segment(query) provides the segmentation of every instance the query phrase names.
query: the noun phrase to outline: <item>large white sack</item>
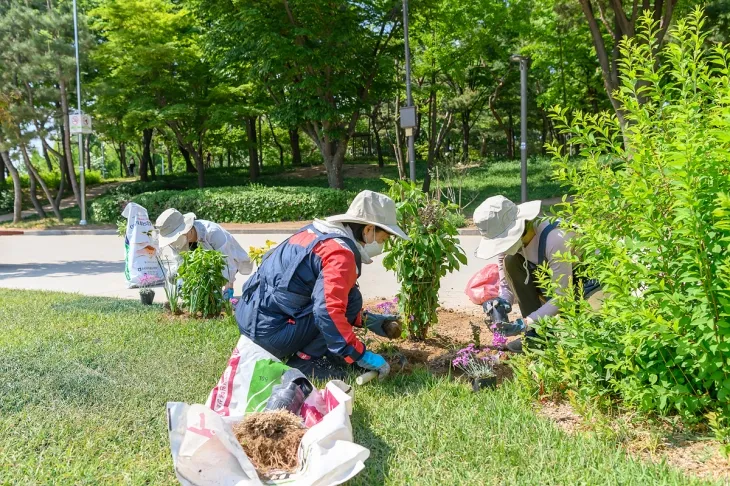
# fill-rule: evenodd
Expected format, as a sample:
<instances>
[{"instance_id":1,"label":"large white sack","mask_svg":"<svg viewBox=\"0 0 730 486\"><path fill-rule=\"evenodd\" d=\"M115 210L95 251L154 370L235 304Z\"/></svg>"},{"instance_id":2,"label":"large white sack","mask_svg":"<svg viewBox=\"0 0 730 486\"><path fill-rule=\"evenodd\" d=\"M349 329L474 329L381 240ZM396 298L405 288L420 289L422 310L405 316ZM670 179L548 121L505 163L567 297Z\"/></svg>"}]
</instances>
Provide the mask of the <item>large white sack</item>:
<instances>
[{"instance_id":1,"label":"large white sack","mask_svg":"<svg viewBox=\"0 0 730 486\"><path fill-rule=\"evenodd\" d=\"M242 335L219 382L211 393L206 406L172 402L167 405L170 444L176 475L183 486L256 486L264 484L280 484L310 486L337 485L349 480L361 471L370 453L368 449L354 443L350 419L354 394L350 386L340 381L329 381L324 391L325 402L329 411L319 423L307 430L300 445L299 452L300 469L294 474L281 476L266 482L260 480L233 433L232 426L243 418L247 409L260 410L270 394L270 387L279 383L281 375L287 368L273 356ZM272 376L277 373L279 377L272 381Z\"/></svg>"},{"instance_id":2,"label":"large white sack","mask_svg":"<svg viewBox=\"0 0 730 486\"><path fill-rule=\"evenodd\" d=\"M127 227L125 237L125 276L128 288L134 288L139 286L144 275L152 276L154 284L158 284L164 280L163 272L157 260L158 246L153 224L149 219L147 209L135 203L128 203L121 214L127 219Z\"/></svg>"}]
</instances>

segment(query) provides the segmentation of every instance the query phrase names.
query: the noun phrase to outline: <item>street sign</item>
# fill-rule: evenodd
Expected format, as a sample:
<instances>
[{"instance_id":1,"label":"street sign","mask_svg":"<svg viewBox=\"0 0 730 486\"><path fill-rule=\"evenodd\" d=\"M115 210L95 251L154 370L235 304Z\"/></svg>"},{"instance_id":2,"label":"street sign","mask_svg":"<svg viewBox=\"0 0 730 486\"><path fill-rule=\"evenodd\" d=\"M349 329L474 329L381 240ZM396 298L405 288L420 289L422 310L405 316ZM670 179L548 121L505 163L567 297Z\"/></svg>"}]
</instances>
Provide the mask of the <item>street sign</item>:
<instances>
[{"instance_id":1,"label":"street sign","mask_svg":"<svg viewBox=\"0 0 730 486\"><path fill-rule=\"evenodd\" d=\"M93 134L92 126L92 122L91 115L81 114L74 114L70 115L70 135L87 134Z\"/></svg>"},{"instance_id":2,"label":"street sign","mask_svg":"<svg viewBox=\"0 0 730 486\"><path fill-rule=\"evenodd\" d=\"M417 126L416 119L416 106L410 107L400 107L400 124L401 128L405 129L410 128L414 128Z\"/></svg>"}]
</instances>

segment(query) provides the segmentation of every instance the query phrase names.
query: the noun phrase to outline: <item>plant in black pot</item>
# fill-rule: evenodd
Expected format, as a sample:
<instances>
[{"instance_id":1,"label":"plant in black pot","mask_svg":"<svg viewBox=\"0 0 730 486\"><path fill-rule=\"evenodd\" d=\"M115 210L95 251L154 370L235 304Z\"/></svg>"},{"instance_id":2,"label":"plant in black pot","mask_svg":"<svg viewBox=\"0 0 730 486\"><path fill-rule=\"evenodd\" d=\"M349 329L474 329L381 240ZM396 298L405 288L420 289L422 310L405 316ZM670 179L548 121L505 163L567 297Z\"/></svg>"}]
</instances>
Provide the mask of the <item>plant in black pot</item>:
<instances>
[{"instance_id":1,"label":"plant in black pot","mask_svg":"<svg viewBox=\"0 0 730 486\"><path fill-rule=\"evenodd\" d=\"M140 299L143 305L152 305L154 299L155 291L150 287L158 283L159 279L154 276L148 274L144 274L140 280L139 287L139 291Z\"/></svg>"},{"instance_id":2,"label":"plant in black pot","mask_svg":"<svg viewBox=\"0 0 730 486\"><path fill-rule=\"evenodd\" d=\"M494 370L494 365L499 361L499 357L490 350L477 348L473 343L468 346L458 351L456 358L452 361L452 365L456 368L460 369L471 382L473 391L476 392L483 389L496 388L496 374Z\"/></svg>"}]
</instances>

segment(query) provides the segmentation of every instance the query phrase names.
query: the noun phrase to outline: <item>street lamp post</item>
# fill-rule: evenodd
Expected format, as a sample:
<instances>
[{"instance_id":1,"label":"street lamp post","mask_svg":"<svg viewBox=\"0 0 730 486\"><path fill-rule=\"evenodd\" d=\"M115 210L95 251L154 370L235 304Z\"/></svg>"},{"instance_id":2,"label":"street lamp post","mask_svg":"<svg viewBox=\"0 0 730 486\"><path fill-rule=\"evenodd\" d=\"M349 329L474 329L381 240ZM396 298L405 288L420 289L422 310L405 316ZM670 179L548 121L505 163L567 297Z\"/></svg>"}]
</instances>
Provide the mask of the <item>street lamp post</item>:
<instances>
[{"instance_id":1,"label":"street lamp post","mask_svg":"<svg viewBox=\"0 0 730 486\"><path fill-rule=\"evenodd\" d=\"M413 103L411 89L410 55L409 44L408 17L408 0L403 0L403 20L404 30L405 52L406 89L407 99L407 107L413 109ZM414 183L416 180L415 163L415 148L414 143L415 133L414 135L415 122L413 127L405 129L411 134L408 134L408 153L410 172L410 178Z\"/></svg>"},{"instance_id":2,"label":"street lamp post","mask_svg":"<svg viewBox=\"0 0 730 486\"><path fill-rule=\"evenodd\" d=\"M83 158L83 136L81 132L78 133L79 155L79 165L81 217L79 224L83 226L87 224L86 217L85 185L85 168ZM78 115L82 116L81 105L80 71L79 52L78 27L76 0L73 0L74 42L75 40L76 74L77 102Z\"/></svg>"},{"instance_id":3,"label":"street lamp post","mask_svg":"<svg viewBox=\"0 0 730 486\"><path fill-rule=\"evenodd\" d=\"M512 55L511 61L520 63L521 81L521 141L520 145L521 157L521 200L523 203L527 201L527 73L529 62L529 58L524 56L516 55Z\"/></svg>"}]
</instances>

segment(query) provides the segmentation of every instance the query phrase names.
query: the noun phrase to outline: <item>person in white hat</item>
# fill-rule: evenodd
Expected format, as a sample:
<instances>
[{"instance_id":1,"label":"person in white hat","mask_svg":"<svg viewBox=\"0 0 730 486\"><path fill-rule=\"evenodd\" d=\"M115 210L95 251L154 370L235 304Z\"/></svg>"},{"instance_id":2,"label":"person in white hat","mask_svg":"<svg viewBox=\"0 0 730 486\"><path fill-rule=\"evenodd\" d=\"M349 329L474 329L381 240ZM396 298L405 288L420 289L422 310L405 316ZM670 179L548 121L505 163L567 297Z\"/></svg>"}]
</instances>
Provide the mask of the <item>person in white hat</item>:
<instances>
[{"instance_id":1,"label":"person in white hat","mask_svg":"<svg viewBox=\"0 0 730 486\"><path fill-rule=\"evenodd\" d=\"M391 236L408 239L397 223L395 202L385 195L370 191L363 191L357 195L346 213L315 221L266 254L260 266L244 286L243 293L236 307L235 316L241 333L290 366L298 369L308 376L324 379L344 376L344 363L356 364L365 369L377 371L381 379L387 376L390 368L384 358L368 349L354 332L353 327L366 327L383 336L383 323L398 318L363 312L363 299L357 284L362 262L369 265L373 258L383 252L383 245Z\"/></svg>"},{"instance_id":2,"label":"person in white hat","mask_svg":"<svg viewBox=\"0 0 730 486\"><path fill-rule=\"evenodd\" d=\"M498 331L509 336L525 333L526 338L536 337L533 323L542 317L558 315L558 307L550 300L546 300L543 289L538 286L535 277L535 272L540 264L546 261L552 272L552 278L558 289L563 289L572 283L573 269L571 263L563 261L556 254L567 252L570 235L549 221L538 222L537 218L541 209L541 201L533 201L518 205L503 196L496 196L486 199L474 212L474 222L483 237L475 254L478 258L487 259L498 258L500 281L499 296L482 304L488 315L493 307L499 306L505 315L511 311L512 305L516 299L523 317L512 322L497 324ZM507 348L514 352L522 352L522 340L518 339L507 344Z\"/></svg>"},{"instance_id":3,"label":"person in white hat","mask_svg":"<svg viewBox=\"0 0 730 486\"><path fill-rule=\"evenodd\" d=\"M222 275L228 280L223 290L224 295L228 300L233 297L236 274L248 275L253 271L253 265L246 251L240 245L230 233L214 222L196 219L195 214L189 213L183 214L173 208L168 208L156 220L155 226L158 231L160 248L170 247L175 253L192 250L198 247L210 250L216 250L222 253L226 259L227 263Z\"/></svg>"}]
</instances>

